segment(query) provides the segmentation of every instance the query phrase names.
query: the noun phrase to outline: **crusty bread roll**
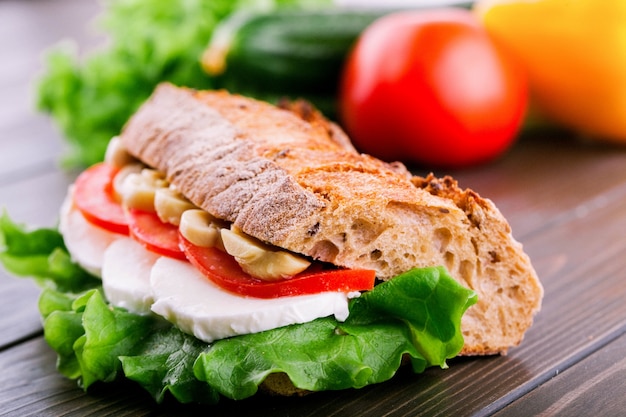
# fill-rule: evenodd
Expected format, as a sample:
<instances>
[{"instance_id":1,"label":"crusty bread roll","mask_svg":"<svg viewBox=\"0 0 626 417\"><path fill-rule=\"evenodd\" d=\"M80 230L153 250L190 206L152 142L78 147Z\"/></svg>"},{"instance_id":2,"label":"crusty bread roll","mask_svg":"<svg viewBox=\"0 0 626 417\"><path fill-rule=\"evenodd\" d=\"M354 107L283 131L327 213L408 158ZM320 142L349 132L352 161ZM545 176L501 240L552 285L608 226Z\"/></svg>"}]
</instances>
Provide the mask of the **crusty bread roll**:
<instances>
[{"instance_id":1,"label":"crusty bread roll","mask_svg":"<svg viewBox=\"0 0 626 417\"><path fill-rule=\"evenodd\" d=\"M341 129L304 103L289 103L282 108L222 91L195 91L162 84L126 125L121 135L122 142L129 152L147 164L163 172L193 203L219 218L232 222L248 234L274 245L343 267L375 269L380 279L388 279L413 267L444 265L457 280L478 293L479 301L467 311L462 322L465 344L462 355L503 353L519 343L540 307L543 290L528 257L512 236L510 227L493 203L468 190L461 190L452 178L415 177L400 163L389 164L357 152Z\"/></svg>"}]
</instances>

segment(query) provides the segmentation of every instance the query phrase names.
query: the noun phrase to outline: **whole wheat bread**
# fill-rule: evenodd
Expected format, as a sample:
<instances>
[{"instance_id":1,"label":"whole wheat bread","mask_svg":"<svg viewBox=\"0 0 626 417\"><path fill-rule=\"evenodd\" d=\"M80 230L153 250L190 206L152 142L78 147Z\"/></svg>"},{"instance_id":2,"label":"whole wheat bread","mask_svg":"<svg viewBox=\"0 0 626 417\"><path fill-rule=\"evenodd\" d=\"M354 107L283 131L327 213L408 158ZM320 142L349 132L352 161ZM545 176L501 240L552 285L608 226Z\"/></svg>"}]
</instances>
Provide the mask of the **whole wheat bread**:
<instances>
[{"instance_id":1,"label":"whole wheat bread","mask_svg":"<svg viewBox=\"0 0 626 417\"><path fill-rule=\"evenodd\" d=\"M192 202L215 216L234 223L247 233L269 243L324 261L351 268L375 269L379 278L386 279L414 267L444 265L459 282L477 292L480 301L466 312L462 322L465 344L462 355L503 353L520 342L540 307L543 290L529 259L511 233L510 227L493 203L470 190L461 190L452 178L415 177L400 163L389 164L356 152L341 129L304 103L288 103L283 108L221 91L195 91L162 84L125 126L120 138L128 151L149 165L163 172Z\"/></svg>"}]
</instances>

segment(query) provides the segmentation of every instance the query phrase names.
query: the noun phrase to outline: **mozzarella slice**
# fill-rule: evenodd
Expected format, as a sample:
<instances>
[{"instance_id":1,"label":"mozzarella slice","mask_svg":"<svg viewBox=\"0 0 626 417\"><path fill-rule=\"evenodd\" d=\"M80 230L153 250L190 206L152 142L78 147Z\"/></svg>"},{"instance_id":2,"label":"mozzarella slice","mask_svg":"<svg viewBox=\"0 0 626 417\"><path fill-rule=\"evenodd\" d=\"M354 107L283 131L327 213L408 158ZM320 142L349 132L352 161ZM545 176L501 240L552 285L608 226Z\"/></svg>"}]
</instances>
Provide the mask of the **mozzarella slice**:
<instances>
[{"instance_id":1,"label":"mozzarella slice","mask_svg":"<svg viewBox=\"0 0 626 417\"><path fill-rule=\"evenodd\" d=\"M334 315L340 322L348 317L348 295L337 292L328 292L319 294L267 299L243 297L224 291L205 277L189 263L169 258L161 257L153 266L150 280L154 298L152 310L177 326L183 331L191 334L207 343L232 336L259 332L292 324L308 322L320 317Z\"/></svg>"},{"instance_id":2,"label":"mozzarella slice","mask_svg":"<svg viewBox=\"0 0 626 417\"><path fill-rule=\"evenodd\" d=\"M103 290L110 304L124 308L133 313L144 315L151 314L151 306L153 302L152 292L150 284L150 276L152 267L160 255L149 251L130 238L125 237L112 243L105 251L103 260L102 273Z\"/></svg>"},{"instance_id":3,"label":"mozzarella slice","mask_svg":"<svg viewBox=\"0 0 626 417\"><path fill-rule=\"evenodd\" d=\"M255 333L292 324L308 322L318 318L333 315L341 322L348 317L348 299L359 295L359 292L347 294L335 292L271 299L262 299L239 296L226 291L214 284L187 262L160 256L147 250L129 237L105 230L89 223L73 203L71 187L61 209L59 228L72 259L92 274L102 277L104 293L111 304L137 314L149 314L153 312L163 317L184 331L208 343L217 340L238 335Z\"/></svg>"},{"instance_id":4,"label":"mozzarella slice","mask_svg":"<svg viewBox=\"0 0 626 417\"><path fill-rule=\"evenodd\" d=\"M73 187L70 187L61 208L60 215L59 230L63 236L67 248L73 260L90 273L97 276L101 276L104 252L109 245L115 241L125 236L105 230L88 222L73 203Z\"/></svg>"}]
</instances>

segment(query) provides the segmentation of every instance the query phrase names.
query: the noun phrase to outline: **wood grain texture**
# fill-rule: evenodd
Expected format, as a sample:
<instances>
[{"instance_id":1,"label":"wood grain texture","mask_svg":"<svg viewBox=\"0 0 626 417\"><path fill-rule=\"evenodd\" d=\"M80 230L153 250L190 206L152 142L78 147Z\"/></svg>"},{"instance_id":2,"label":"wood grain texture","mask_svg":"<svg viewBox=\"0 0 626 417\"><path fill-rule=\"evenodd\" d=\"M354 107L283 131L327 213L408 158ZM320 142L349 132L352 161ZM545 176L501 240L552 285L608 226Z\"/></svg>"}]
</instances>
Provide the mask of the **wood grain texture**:
<instances>
[{"instance_id":1,"label":"wood grain texture","mask_svg":"<svg viewBox=\"0 0 626 417\"><path fill-rule=\"evenodd\" d=\"M11 179L17 178L18 174L27 175L30 170L40 171L42 165L50 167L59 157L64 147L61 137L46 117L35 113L36 104L35 93L37 78L43 68L46 49L68 39L79 39L81 49L91 47L102 41L102 35L95 34L92 27L93 18L100 6L94 1L61 0L49 1L41 0L27 1L8 0L0 2L0 56L4 57L0 69L0 89L3 97L0 101L0 124L2 128L0 138L1 159L0 170L0 185Z\"/></svg>"},{"instance_id":2,"label":"wood grain texture","mask_svg":"<svg viewBox=\"0 0 626 417\"><path fill-rule=\"evenodd\" d=\"M557 225L596 207L609 204L626 196L626 148L581 141L571 135L561 132L547 132L521 138L504 157L492 164L475 169L450 173L459 180L461 186L471 188L494 201L511 224L515 236L522 240L527 236L551 225Z\"/></svg>"},{"instance_id":3,"label":"wood grain texture","mask_svg":"<svg viewBox=\"0 0 626 417\"><path fill-rule=\"evenodd\" d=\"M626 366L626 333L622 333L617 339L574 364L571 368L563 370L557 369L550 380L494 415L498 417L532 416L581 416L595 414L605 417L618 416L623 416L626 409Z\"/></svg>"},{"instance_id":4,"label":"wood grain texture","mask_svg":"<svg viewBox=\"0 0 626 417\"><path fill-rule=\"evenodd\" d=\"M488 416L508 417L534 415L620 415L625 408L626 292L624 281L626 242L626 153L625 149L580 142L557 131L523 138L503 158L489 165L465 171L434 172L438 175L451 174L465 187L470 187L494 201L509 220L515 236L524 244L546 289L543 308L522 344L503 357L461 358L450 361L450 369L430 369L420 376L403 369L389 382L358 390L319 393L300 398L276 398L260 395L242 402L224 401L213 407L179 405L169 401L157 406L147 394L129 382L95 386L87 394L55 371L55 356L41 335L41 325L36 305L39 290L31 281L13 278L0 270L0 415L16 416L75 415L111 416L240 415L271 416L420 416ZM32 112L32 78L39 69L42 50L65 36L77 37L83 45L93 45L95 41L85 30L99 6L96 0L3 0L0 4L0 55L11 58L0 67L0 202L17 221L42 226L53 226L66 188L74 176L59 171L57 161L64 148L60 137L48 119Z\"/></svg>"},{"instance_id":5,"label":"wood grain texture","mask_svg":"<svg viewBox=\"0 0 626 417\"><path fill-rule=\"evenodd\" d=\"M40 317L37 306L40 290L34 283L28 280L20 280L9 276L4 270L0 270L0 298L2 301L0 304L0 351L4 348L27 338L40 335L42 329Z\"/></svg>"}]
</instances>

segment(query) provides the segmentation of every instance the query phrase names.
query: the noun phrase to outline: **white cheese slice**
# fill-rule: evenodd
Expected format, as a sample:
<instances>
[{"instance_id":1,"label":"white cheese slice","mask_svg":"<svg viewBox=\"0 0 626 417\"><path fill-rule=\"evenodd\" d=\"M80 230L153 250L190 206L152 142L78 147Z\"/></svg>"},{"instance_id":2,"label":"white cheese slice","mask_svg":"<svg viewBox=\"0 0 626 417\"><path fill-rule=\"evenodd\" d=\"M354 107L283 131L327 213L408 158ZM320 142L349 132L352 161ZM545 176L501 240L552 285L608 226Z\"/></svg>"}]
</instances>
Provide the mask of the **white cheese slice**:
<instances>
[{"instance_id":1,"label":"white cheese slice","mask_svg":"<svg viewBox=\"0 0 626 417\"><path fill-rule=\"evenodd\" d=\"M189 263L169 258L160 257L153 266L150 280L154 298L152 310L174 324L182 330L208 343L216 340L239 335L259 332L292 324L308 322L318 318L333 315L342 322L348 315L348 295L338 292L327 292L319 294L265 299L242 297L223 290L205 277Z\"/></svg>"},{"instance_id":2,"label":"white cheese slice","mask_svg":"<svg viewBox=\"0 0 626 417\"><path fill-rule=\"evenodd\" d=\"M101 276L104 252L111 243L126 236L120 234L111 232L96 226L87 221L79 210L73 203L73 186L70 186L66 197L62 205L60 213L59 231L63 236L65 244L73 260L90 273L96 276Z\"/></svg>"},{"instance_id":3,"label":"white cheese slice","mask_svg":"<svg viewBox=\"0 0 626 417\"><path fill-rule=\"evenodd\" d=\"M308 322L318 318L333 315L342 322L348 315L348 299L358 296L358 292L348 294L332 292L311 295L264 299L239 296L226 291L214 284L187 262L161 256L151 252L127 236L107 231L88 222L74 204L71 186L61 209L59 228L72 259L92 274L102 277L104 293L112 305L124 308L136 314L149 314L153 312L163 317L184 331L208 343L217 340L238 335L260 332L292 324Z\"/></svg>"},{"instance_id":4,"label":"white cheese slice","mask_svg":"<svg viewBox=\"0 0 626 417\"><path fill-rule=\"evenodd\" d=\"M152 292L150 284L150 276L152 267L160 255L149 251L129 237L125 237L112 243L105 251L103 260L102 273L103 290L110 304L126 309L131 312L142 315L151 314L151 306L153 302Z\"/></svg>"}]
</instances>

